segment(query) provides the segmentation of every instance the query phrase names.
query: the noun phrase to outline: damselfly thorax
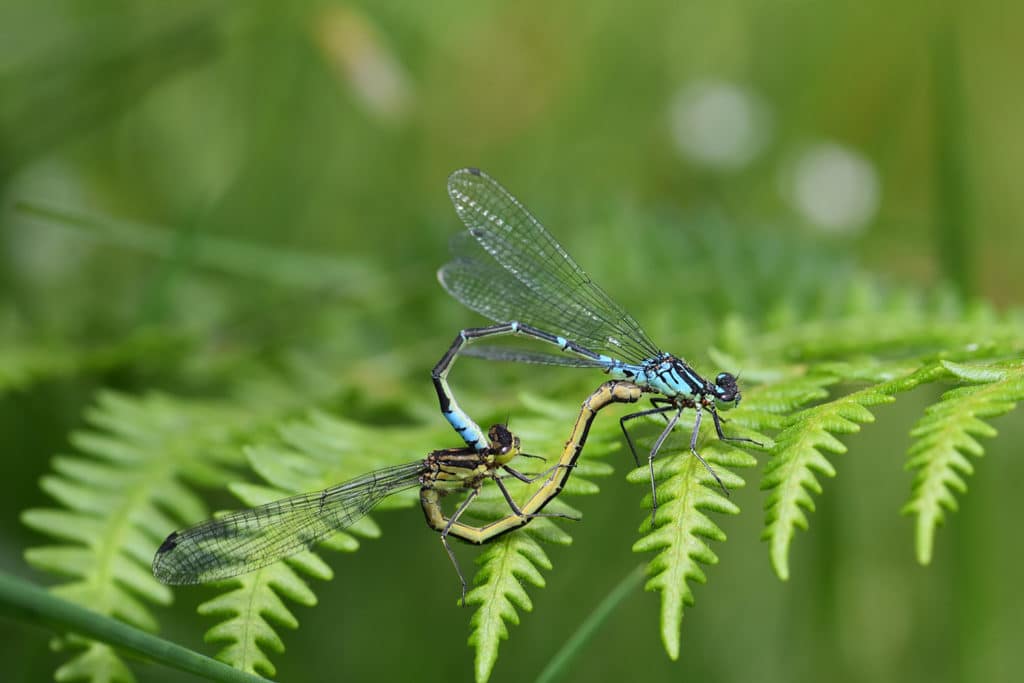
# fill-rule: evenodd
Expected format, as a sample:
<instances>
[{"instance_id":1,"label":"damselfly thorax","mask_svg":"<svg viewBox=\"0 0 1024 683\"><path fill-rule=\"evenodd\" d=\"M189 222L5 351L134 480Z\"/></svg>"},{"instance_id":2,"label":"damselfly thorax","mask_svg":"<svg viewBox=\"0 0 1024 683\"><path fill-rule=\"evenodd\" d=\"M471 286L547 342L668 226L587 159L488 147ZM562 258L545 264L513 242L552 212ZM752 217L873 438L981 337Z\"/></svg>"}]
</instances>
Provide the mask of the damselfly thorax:
<instances>
[{"instance_id":1,"label":"damselfly thorax","mask_svg":"<svg viewBox=\"0 0 1024 683\"><path fill-rule=\"evenodd\" d=\"M711 412L718 438L756 444L749 438L724 436L716 404L737 404L741 397L734 375L720 372L711 383L680 358L664 352L649 339L638 322L597 285L531 213L502 186L478 169L468 168L454 172L448 179L448 191L456 212L468 229L452 238L453 260L438 270L439 281L455 299L499 324L462 330L431 373L443 415L469 446L482 451L489 445L481 429L456 402L447 378L456 357L461 353L492 359L599 369L612 376L628 380L654 396L652 409L621 418L620 423L635 460L640 462L625 424L632 419L653 414L671 414L667 425L648 453L654 510L657 503L653 460L686 408L697 410L689 450L700 459L725 491L724 485L695 449L702 412ZM560 355L512 349L469 347L480 339L516 334L557 347Z\"/></svg>"}]
</instances>

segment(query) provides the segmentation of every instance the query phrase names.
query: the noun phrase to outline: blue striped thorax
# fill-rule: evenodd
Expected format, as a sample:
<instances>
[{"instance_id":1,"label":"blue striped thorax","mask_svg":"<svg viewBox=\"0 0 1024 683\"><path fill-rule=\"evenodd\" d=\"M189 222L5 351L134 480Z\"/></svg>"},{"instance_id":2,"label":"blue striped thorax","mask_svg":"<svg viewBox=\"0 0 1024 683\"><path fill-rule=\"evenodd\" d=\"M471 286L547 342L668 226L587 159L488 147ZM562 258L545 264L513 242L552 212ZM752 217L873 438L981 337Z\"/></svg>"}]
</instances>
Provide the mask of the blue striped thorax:
<instances>
[{"instance_id":1,"label":"blue striped thorax","mask_svg":"<svg viewBox=\"0 0 1024 683\"><path fill-rule=\"evenodd\" d=\"M610 362L607 371L611 376L629 380L652 392L661 394L671 399L678 398L693 400L704 397L711 397L722 402L739 404L740 394L735 377L728 373L720 373L713 384L702 377L684 361L668 353L664 353L639 366L617 361Z\"/></svg>"}]
</instances>

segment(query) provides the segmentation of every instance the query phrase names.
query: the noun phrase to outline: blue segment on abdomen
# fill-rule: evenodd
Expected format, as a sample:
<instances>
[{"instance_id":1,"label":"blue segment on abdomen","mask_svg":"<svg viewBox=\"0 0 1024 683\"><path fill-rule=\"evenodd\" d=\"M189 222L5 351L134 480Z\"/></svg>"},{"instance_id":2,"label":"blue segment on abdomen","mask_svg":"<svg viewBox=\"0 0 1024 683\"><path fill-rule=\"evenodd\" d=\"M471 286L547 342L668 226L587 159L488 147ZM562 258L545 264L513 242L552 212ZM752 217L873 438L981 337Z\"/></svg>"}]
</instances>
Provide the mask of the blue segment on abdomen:
<instances>
[{"instance_id":1,"label":"blue segment on abdomen","mask_svg":"<svg viewBox=\"0 0 1024 683\"><path fill-rule=\"evenodd\" d=\"M459 434L469 446L479 451L486 450L489 446L486 436L478 425L460 408L457 405L453 398L449 412L444 413L446 419Z\"/></svg>"}]
</instances>

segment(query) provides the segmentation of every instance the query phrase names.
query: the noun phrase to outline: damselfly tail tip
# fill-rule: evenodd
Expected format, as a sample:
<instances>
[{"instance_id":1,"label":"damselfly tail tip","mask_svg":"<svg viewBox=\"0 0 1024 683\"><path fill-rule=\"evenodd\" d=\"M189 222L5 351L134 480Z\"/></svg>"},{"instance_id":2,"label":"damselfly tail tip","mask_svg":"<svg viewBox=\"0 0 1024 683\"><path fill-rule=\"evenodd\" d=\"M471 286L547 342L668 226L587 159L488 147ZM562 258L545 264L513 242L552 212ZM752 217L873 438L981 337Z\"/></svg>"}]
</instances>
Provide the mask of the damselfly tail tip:
<instances>
[{"instance_id":1,"label":"damselfly tail tip","mask_svg":"<svg viewBox=\"0 0 1024 683\"><path fill-rule=\"evenodd\" d=\"M465 167L456 170L451 173L448 178L448 183L449 187L458 182L460 178L468 175L477 177L478 178L483 177L483 172L477 167Z\"/></svg>"},{"instance_id":2,"label":"damselfly tail tip","mask_svg":"<svg viewBox=\"0 0 1024 683\"><path fill-rule=\"evenodd\" d=\"M163 541L157 551L158 556L166 553L174 549L177 545L179 535L177 531L174 531Z\"/></svg>"}]
</instances>

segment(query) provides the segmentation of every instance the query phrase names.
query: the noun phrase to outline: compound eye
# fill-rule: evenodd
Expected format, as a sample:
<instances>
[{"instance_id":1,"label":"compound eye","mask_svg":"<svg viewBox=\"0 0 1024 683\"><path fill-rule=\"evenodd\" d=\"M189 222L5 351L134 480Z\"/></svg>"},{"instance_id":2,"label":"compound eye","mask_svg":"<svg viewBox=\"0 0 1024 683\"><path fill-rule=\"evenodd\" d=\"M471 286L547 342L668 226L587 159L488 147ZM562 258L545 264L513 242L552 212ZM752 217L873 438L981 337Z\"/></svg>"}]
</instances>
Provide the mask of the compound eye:
<instances>
[{"instance_id":1,"label":"compound eye","mask_svg":"<svg viewBox=\"0 0 1024 683\"><path fill-rule=\"evenodd\" d=\"M500 454L505 454L512 448L514 439L518 439L508 429L504 424L494 424L489 431L489 437L493 448Z\"/></svg>"},{"instance_id":2,"label":"compound eye","mask_svg":"<svg viewBox=\"0 0 1024 683\"><path fill-rule=\"evenodd\" d=\"M718 398L723 401L732 401L737 399L739 394L736 379L731 373L720 373L716 378L716 387L718 391Z\"/></svg>"}]
</instances>

